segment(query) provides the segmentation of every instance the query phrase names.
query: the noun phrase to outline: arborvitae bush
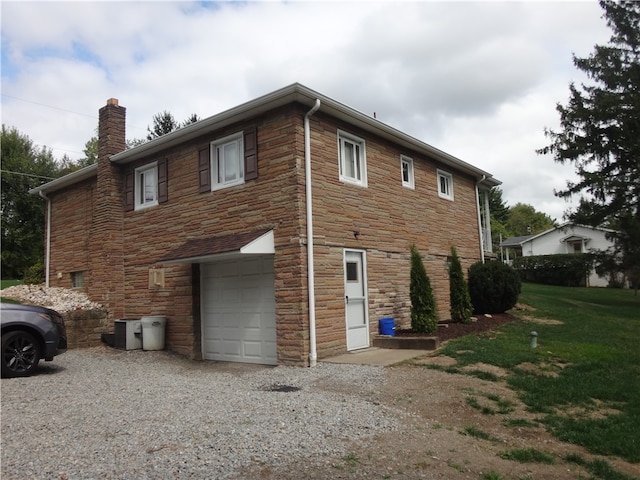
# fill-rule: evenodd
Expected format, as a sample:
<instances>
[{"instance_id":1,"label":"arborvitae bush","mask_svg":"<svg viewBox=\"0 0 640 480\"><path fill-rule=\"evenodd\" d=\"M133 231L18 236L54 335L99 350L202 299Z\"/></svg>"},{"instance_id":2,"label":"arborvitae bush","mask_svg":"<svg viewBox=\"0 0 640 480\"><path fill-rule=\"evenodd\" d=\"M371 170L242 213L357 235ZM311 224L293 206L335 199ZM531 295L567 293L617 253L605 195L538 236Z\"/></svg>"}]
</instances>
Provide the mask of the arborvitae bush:
<instances>
[{"instance_id":1,"label":"arborvitae bush","mask_svg":"<svg viewBox=\"0 0 640 480\"><path fill-rule=\"evenodd\" d=\"M471 323L472 305L467 284L465 280L461 264L458 256L455 247L451 247L451 262L449 275L450 291L450 310L451 320L455 322L467 323Z\"/></svg>"},{"instance_id":2,"label":"arborvitae bush","mask_svg":"<svg viewBox=\"0 0 640 480\"><path fill-rule=\"evenodd\" d=\"M437 316L435 300L428 275L427 274L422 259L414 244L411 249L410 295L411 305L411 326L414 331L424 333L434 333L437 327Z\"/></svg>"},{"instance_id":3,"label":"arborvitae bush","mask_svg":"<svg viewBox=\"0 0 640 480\"><path fill-rule=\"evenodd\" d=\"M25 284L40 284L44 282L45 278L44 266L42 262L37 262L37 263L27 268L24 275L23 282Z\"/></svg>"},{"instance_id":4,"label":"arborvitae bush","mask_svg":"<svg viewBox=\"0 0 640 480\"><path fill-rule=\"evenodd\" d=\"M481 314L502 313L514 307L517 302L521 289L521 281L516 271L509 266L499 261L489 261L485 263L479 262L471 266L469 270L468 280L469 290L474 312Z\"/></svg>"}]
</instances>

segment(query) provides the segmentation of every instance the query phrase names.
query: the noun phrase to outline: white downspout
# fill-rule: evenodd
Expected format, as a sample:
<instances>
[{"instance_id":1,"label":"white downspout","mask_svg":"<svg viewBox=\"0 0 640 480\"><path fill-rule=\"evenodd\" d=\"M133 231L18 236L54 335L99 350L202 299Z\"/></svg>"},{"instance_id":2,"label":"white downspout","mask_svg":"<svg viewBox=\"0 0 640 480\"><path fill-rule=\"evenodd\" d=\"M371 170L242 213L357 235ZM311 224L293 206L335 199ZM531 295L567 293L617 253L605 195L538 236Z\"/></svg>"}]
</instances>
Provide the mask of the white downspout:
<instances>
[{"instance_id":1,"label":"white downspout","mask_svg":"<svg viewBox=\"0 0 640 480\"><path fill-rule=\"evenodd\" d=\"M315 367L317 362L316 337L315 300L314 265L313 238L312 196L311 165L310 142L310 126L309 119L320 107L321 101L317 98L315 104L312 109L308 111L304 118L304 137L305 159L306 212L307 234L307 261L308 283L309 318L310 340L309 367Z\"/></svg>"},{"instance_id":2,"label":"white downspout","mask_svg":"<svg viewBox=\"0 0 640 480\"><path fill-rule=\"evenodd\" d=\"M479 192L478 185L486 179L486 175L483 175L482 179L477 182L475 186L476 202L477 207L478 225L479 230L480 242L481 260L484 265L485 260L484 249L484 238L482 226L482 220L481 218Z\"/></svg>"},{"instance_id":3,"label":"white downspout","mask_svg":"<svg viewBox=\"0 0 640 480\"><path fill-rule=\"evenodd\" d=\"M51 201L40 189L39 194L46 201L47 205L47 223L45 246L45 285L48 289L49 286L50 272L50 249L51 227Z\"/></svg>"}]
</instances>

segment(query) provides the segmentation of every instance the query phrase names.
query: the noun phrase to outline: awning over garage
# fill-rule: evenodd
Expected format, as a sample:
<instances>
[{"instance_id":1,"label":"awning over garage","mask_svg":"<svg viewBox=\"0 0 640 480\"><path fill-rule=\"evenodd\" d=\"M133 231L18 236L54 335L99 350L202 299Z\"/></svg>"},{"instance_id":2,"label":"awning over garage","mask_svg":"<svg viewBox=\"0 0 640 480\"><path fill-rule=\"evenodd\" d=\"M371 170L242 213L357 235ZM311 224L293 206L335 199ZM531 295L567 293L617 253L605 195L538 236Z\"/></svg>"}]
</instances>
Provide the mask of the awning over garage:
<instances>
[{"instance_id":1,"label":"awning over garage","mask_svg":"<svg viewBox=\"0 0 640 480\"><path fill-rule=\"evenodd\" d=\"M275 253L273 229L264 229L258 231L189 240L182 245L170 251L157 261L161 263L205 263L227 256L245 254L271 254Z\"/></svg>"}]
</instances>

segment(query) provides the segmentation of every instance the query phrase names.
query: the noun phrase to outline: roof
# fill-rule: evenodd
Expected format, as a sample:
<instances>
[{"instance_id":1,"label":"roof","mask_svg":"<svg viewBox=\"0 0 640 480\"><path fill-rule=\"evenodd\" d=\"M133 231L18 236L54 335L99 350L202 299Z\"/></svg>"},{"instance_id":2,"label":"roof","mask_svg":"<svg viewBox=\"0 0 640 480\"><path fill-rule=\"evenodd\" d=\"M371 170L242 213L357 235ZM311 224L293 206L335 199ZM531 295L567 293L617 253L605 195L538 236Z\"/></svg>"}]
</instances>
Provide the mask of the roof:
<instances>
[{"instance_id":1,"label":"roof","mask_svg":"<svg viewBox=\"0 0 640 480\"><path fill-rule=\"evenodd\" d=\"M535 236L533 235L527 235L525 236L511 237L502 241L499 246L505 247L509 247L520 246L528 240Z\"/></svg>"},{"instance_id":2,"label":"roof","mask_svg":"<svg viewBox=\"0 0 640 480\"><path fill-rule=\"evenodd\" d=\"M607 233L612 233L616 231L602 227L595 227L586 225L578 224L568 221L537 234L532 235L508 238L499 245L504 247L515 246L520 246L527 242L546 235L557 230L567 229L571 227L580 227L592 230L601 231ZM588 237L579 235L574 233L563 238L561 241L571 240L573 235L579 239L588 239Z\"/></svg>"},{"instance_id":3,"label":"roof","mask_svg":"<svg viewBox=\"0 0 640 480\"><path fill-rule=\"evenodd\" d=\"M490 188L501 184L493 175L466 162L415 138L356 110L298 83L295 83L174 131L156 138L143 144L112 156L111 161L118 164L126 164L183 143L232 124L247 120L277 107L296 102L311 108L320 100L320 111L413 151L435 159L447 166L475 177L481 187ZM30 193L54 191L74 180L64 177L31 190Z\"/></svg>"},{"instance_id":4,"label":"roof","mask_svg":"<svg viewBox=\"0 0 640 480\"><path fill-rule=\"evenodd\" d=\"M239 233L203 238L189 240L180 246L170 251L158 260L158 263L192 263L196 261L201 262L211 257L217 257L224 254L263 254L274 253L274 243L273 230L269 229L263 229L256 231Z\"/></svg>"}]
</instances>

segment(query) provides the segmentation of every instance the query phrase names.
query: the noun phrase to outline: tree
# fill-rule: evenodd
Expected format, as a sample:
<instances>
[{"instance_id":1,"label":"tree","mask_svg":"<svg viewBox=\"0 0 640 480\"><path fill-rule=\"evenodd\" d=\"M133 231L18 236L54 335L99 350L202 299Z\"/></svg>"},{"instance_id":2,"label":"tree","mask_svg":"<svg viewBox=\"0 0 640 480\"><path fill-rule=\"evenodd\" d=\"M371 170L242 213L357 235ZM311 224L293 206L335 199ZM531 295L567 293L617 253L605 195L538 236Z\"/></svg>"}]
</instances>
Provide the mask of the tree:
<instances>
[{"instance_id":1,"label":"tree","mask_svg":"<svg viewBox=\"0 0 640 480\"><path fill-rule=\"evenodd\" d=\"M585 58L573 57L574 66L589 76L590 84L570 85L570 97L567 105L557 104L556 109L560 116L560 130L545 129L545 135L551 140L551 144L537 151L541 154L552 154L556 163L573 163L578 178L576 182L568 181L565 189L556 191L557 196L564 198L580 195L579 207L567 215L572 221L593 226L605 225L617 230L609 236L615 245L612 255L619 260L630 278L640 279L640 2L601 0L604 16L613 33L607 45L596 45L592 54Z\"/></svg>"},{"instance_id":2,"label":"tree","mask_svg":"<svg viewBox=\"0 0 640 480\"><path fill-rule=\"evenodd\" d=\"M514 206L509 208L508 217L506 224L506 229L510 236L520 236L537 234L554 227L554 220L544 213L536 211L534 207L527 204L518 203Z\"/></svg>"},{"instance_id":3,"label":"tree","mask_svg":"<svg viewBox=\"0 0 640 480\"><path fill-rule=\"evenodd\" d=\"M509 208L502 197L502 189L495 187L488 191L489 199L489 208L491 224L491 233L493 248L494 252L499 251L500 238L507 238L512 235L508 234L507 225L509 214ZM484 215L484 203L481 203L481 207Z\"/></svg>"},{"instance_id":4,"label":"tree","mask_svg":"<svg viewBox=\"0 0 640 480\"><path fill-rule=\"evenodd\" d=\"M424 333L433 333L437 327L437 323L436 304L429 278L427 275L421 256L416 247L412 244L411 249L410 293L411 307L411 326L414 331Z\"/></svg>"},{"instance_id":5,"label":"tree","mask_svg":"<svg viewBox=\"0 0 640 480\"><path fill-rule=\"evenodd\" d=\"M2 279L22 279L28 268L43 261L44 245L44 220L45 202L39 197L29 194L29 190L38 186L59 176L59 168L49 148L36 149L29 137L22 134L14 128L7 128L2 124L1 142L1 166L2 172L0 198L1 205Z\"/></svg>"},{"instance_id":6,"label":"tree","mask_svg":"<svg viewBox=\"0 0 640 480\"><path fill-rule=\"evenodd\" d=\"M450 308L451 320L455 322L459 322L467 324L471 322L472 305L467 284L465 280L460 261L456 251L455 247L451 247L451 262L449 274L450 286Z\"/></svg>"},{"instance_id":7,"label":"tree","mask_svg":"<svg viewBox=\"0 0 640 480\"><path fill-rule=\"evenodd\" d=\"M166 110L153 116L153 129L147 126L148 133L147 140L151 140L153 139L171 132L181 127L180 126L171 113Z\"/></svg>"},{"instance_id":8,"label":"tree","mask_svg":"<svg viewBox=\"0 0 640 480\"><path fill-rule=\"evenodd\" d=\"M82 159L78 160L77 164L79 168L85 167L92 164L96 164L98 157L98 133L96 128L96 135L95 135L85 143L85 147L83 151L86 156Z\"/></svg>"},{"instance_id":9,"label":"tree","mask_svg":"<svg viewBox=\"0 0 640 480\"><path fill-rule=\"evenodd\" d=\"M194 123L200 120L196 114L192 114L181 124L177 122L172 114L166 110L153 116L153 128L147 127L148 133L147 140L152 140L156 138L193 123Z\"/></svg>"}]
</instances>

